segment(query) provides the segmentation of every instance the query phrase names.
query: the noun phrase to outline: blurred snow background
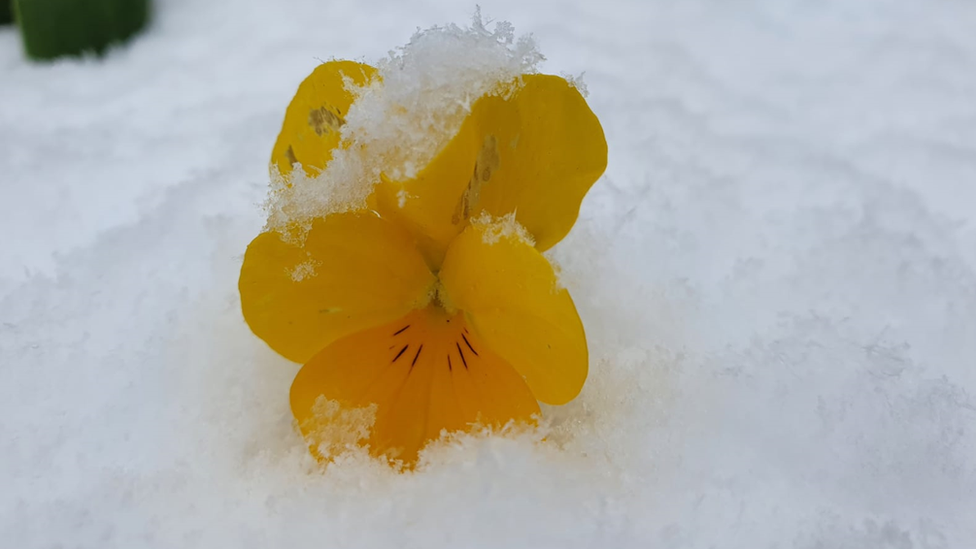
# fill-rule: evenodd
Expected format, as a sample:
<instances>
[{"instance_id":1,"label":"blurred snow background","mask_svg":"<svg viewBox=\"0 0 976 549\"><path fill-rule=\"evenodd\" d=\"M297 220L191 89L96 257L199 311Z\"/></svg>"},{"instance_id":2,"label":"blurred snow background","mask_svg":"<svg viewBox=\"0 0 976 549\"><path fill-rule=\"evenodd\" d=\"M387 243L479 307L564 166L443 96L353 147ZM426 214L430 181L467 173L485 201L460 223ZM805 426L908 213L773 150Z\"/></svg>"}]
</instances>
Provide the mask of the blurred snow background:
<instances>
[{"instance_id":1,"label":"blurred snow background","mask_svg":"<svg viewBox=\"0 0 976 549\"><path fill-rule=\"evenodd\" d=\"M483 12L534 35L548 60L543 72L585 75L590 105L602 120L610 147L610 167L586 200L577 228L555 252L587 326L592 354L591 377L579 400L547 412L553 428L546 445L519 438L466 439L431 451L426 468L404 476L355 457L324 472L315 470L291 424L286 391L296 370L253 337L240 317L236 281L243 250L262 225L268 155L285 107L300 80L323 58L375 60L407 41L417 26L469 21L474 6L455 2L160 0L150 32L106 58L38 66L23 62L14 30L0 29L0 468L0 545L8 547L609 547L971 548L976 545L976 38L976 4L959 0L924 2L565 2L484 1Z\"/></svg>"}]
</instances>

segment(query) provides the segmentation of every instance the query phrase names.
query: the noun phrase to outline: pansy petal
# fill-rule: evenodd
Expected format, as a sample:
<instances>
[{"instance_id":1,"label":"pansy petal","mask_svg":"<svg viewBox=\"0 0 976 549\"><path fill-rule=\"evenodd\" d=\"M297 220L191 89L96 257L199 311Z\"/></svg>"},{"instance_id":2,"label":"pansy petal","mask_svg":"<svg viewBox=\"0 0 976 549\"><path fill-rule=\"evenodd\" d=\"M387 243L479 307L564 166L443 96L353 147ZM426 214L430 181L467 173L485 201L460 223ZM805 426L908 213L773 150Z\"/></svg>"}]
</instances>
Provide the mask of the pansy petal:
<instances>
[{"instance_id":1,"label":"pansy petal","mask_svg":"<svg viewBox=\"0 0 976 549\"><path fill-rule=\"evenodd\" d=\"M509 96L489 95L476 101L457 134L415 178L401 181L386 180L378 186L379 210L383 215L403 220L426 242L427 254L439 263L451 239L464 228L468 217L484 210L498 217L515 212L519 221L534 235L537 248L544 251L563 238L575 222L583 196L606 169L607 147L602 127L577 89L560 77L544 75L525 75Z\"/></svg>"},{"instance_id":2,"label":"pansy petal","mask_svg":"<svg viewBox=\"0 0 976 549\"><path fill-rule=\"evenodd\" d=\"M517 220L534 236L537 249L545 251L567 235L577 219L581 201L590 188L603 173L607 164L607 145L601 125L578 90L562 78L548 75L526 75L522 86L509 101L489 97L486 103L481 132L484 136L485 150L494 140L498 155L497 165L493 169L479 161L479 206L497 217L515 212Z\"/></svg>"},{"instance_id":3,"label":"pansy petal","mask_svg":"<svg viewBox=\"0 0 976 549\"><path fill-rule=\"evenodd\" d=\"M281 174L286 175L292 171L294 162L300 163L308 175L313 176L319 173L332 157L332 151L339 143L340 129L354 97L346 87L346 79L359 86L368 82L377 71L370 66L350 61L332 61L320 65L302 82L287 109L282 127L272 152L271 163Z\"/></svg>"},{"instance_id":4,"label":"pansy petal","mask_svg":"<svg viewBox=\"0 0 976 549\"><path fill-rule=\"evenodd\" d=\"M449 249L440 272L440 277L448 303L464 312L469 325L484 343L521 374L537 399L548 404L562 404L571 400L579 393L587 376L588 358L584 329L568 291L558 286L555 274L549 262L526 240L492 225L472 224L456 238Z\"/></svg>"},{"instance_id":5,"label":"pansy petal","mask_svg":"<svg viewBox=\"0 0 976 549\"><path fill-rule=\"evenodd\" d=\"M477 139L479 118L472 114L465 121L457 134L415 178L404 181L394 181L384 176L376 187L377 209L384 217L395 220L412 231L429 263L436 268L440 263L452 238L465 226L469 210L462 199L466 194L480 143Z\"/></svg>"},{"instance_id":6,"label":"pansy petal","mask_svg":"<svg viewBox=\"0 0 976 549\"><path fill-rule=\"evenodd\" d=\"M412 312L395 322L353 334L338 340L321 351L301 369L291 388L291 408L313 451L324 444L329 445L336 432L329 423L336 420L335 416L322 417L321 399L337 402L346 410L375 408L375 419L368 440L372 454L403 460L408 465L415 464L419 452L429 441L438 439L442 432L465 431L475 425L501 426L512 420L530 422L539 411L538 405L520 375L468 329L461 314L449 315L435 306Z\"/></svg>"},{"instance_id":7,"label":"pansy petal","mask_svg":"<svg viewBox=\"0 0 976 549\"><path fill-rule=\"evenodd\" d=\"M315 220L302 245L294 244L277 232L264 232L254 239L246 251L239 282L243 314L251 329L281 355L296 362L305 362L326 345L342 336L401 317L411 310L426 305L436 280L413 245L410 236L394 225L368 212L348 212Z\"/></svg>"}]
</instances>

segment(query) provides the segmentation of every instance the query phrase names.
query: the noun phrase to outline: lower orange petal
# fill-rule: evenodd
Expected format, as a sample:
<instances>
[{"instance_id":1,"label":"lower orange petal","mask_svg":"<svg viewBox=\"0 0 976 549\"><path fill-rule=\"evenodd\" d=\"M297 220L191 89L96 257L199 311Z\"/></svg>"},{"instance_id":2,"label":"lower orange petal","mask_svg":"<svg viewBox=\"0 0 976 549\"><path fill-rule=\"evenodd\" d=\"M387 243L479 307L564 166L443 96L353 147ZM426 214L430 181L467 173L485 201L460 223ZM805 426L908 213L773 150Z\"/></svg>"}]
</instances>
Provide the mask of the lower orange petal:
<instances>
[{"instance_id":1,"label":"lower orange petal","mask_svg":"<svg viewBox=\"0 0 976 549\"><path fill-rule=\"evenodd\" d=\"M339 445L366 440L372 454L401 460L408 466L415 464L420 450L443 432L467 431L476 426L500 427L512 420L530 422L539 412L538 404L521 376L468 329L463 314L449 314L435 305L409 313L399 321L344 337L329 345L305 364L294 381L291 391L292 410L313 454L325 458ZM367 434L366 426L371 419L372 425Z\"/></svg>"}]
</instances>

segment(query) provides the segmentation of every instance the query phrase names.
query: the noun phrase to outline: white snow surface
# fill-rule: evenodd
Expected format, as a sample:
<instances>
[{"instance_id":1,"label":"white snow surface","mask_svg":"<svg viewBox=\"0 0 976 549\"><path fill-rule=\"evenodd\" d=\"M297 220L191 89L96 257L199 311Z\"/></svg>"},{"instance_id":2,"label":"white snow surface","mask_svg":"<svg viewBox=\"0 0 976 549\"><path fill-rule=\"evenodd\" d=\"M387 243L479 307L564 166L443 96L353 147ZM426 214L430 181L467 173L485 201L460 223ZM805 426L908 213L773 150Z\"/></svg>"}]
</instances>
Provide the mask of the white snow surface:
<instances>
[{"instance_id":1,"label":"white snow surface","mask_svg":"<svg viewBox=\"0 0 976 549\"><path fill-rule=\"evenodd\" d=\"M236 282L244 248L264 224L268 158L283 112L297 85L323 58L380 61L422 26L469 22L474 6L454 2L157 0L156 20L145 35L103 58L35 66L23 60L14 30L0 29L0 440L0 546L22 547L667 547L969 549L976 546L976 35L976 5L961 0L883 1L482 2L482 12L534 36L546 57L541 72L582 76L610 146L609 168L583 203L580 222L552 254L588 328L591 377L574 403L544 410L551 424L544 444L527 435L463 437L433 448L418 472L401 475L356 454L323 471L314 464L293 428L286 393L298 366L280 358L249 332L240 314Z\"/></svg>"}]
</instances>

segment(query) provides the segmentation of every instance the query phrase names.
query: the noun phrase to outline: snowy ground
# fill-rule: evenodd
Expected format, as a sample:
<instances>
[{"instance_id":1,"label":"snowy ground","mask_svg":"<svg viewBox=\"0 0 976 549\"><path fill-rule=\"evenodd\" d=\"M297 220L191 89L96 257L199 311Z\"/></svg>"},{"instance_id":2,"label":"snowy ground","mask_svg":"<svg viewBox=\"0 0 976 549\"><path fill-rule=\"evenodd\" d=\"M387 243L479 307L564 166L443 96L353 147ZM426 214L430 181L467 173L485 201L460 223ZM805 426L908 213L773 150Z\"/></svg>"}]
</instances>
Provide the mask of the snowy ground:
<instances>
[{"instance_id":1,"label":"snowy ground","mask_svg":"<svg viewBox=\"0 0 976 549\"><path fill-rule=\"evenodd\" d=\"M469 20L474 5L452 2L160 0L153 28L129 47L103 59L35 67L22 60L15 32L0 29L0 317L0 545L7 547L610 547L973 548L976 544L976 32L976 6L964 1L900 2L558 2L484 1L483 12L534 34L547 57L545 72L585 75L590 105L603 122L610 149L610 169L585 202L580 222L556 253L589 332L592 375L579 400L546 412L554 424L547 443L499 438L469 440L433 451L424 469L405 476L355 458L323 472L315 470L292 426L285 395L296 369L250 334L239 313L236 279L244 248L262 226L267 160L283 111L297 84L321 58L377 59L407 41L416 27Z\"/></svg>"}]
</instances>

